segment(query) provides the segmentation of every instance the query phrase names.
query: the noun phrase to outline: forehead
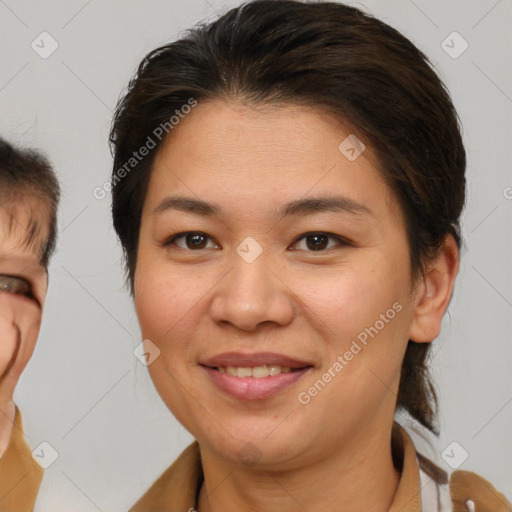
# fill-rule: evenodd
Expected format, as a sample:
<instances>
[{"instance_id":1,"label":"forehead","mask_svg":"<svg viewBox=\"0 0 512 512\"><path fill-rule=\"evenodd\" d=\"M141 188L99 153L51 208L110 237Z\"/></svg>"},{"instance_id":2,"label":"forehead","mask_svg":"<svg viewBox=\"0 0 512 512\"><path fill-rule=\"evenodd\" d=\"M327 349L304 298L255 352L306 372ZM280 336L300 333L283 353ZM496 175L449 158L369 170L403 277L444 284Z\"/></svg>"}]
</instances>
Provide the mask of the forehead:
<instances>
[{"instance_id":1,"label":"forehead","mask_svg":"<svg viewBox=\"0 0 512 512\"><path fill-rule=\"evenodd\" d=\"M350 125L321 110L299 105L279 105L256 109L235 103L213 100L202 102L175 127L158 152L153 167L147 196L153 204L170 190L184 194L210 199L218 203L235 201L248 209L252 203L259 211L262 199L270 208L302 196L325 195L336 192L343 193L363 203L372 204L401 218L396 201L381 172L379 162L368 143L357 159L349 159L342 151L344 140L350 136L358 136Z\"/></svg>"},{"instance_id":2,"label":"forehead","mask_svg":"<svg viewBox=\"0 0 512 512\"><path fill-rule=\"evenodd\" d=\"M36 199L18 196L14 196L8 200L0 198L0 262L16 261L32 265L41 266L40 261L49 232L49 221L47 209L43 203Z\"/></svg>"},{"instance_id":3,"label":"forehead","mask_svg":"<svg viewBox=\"0 0 512 512\"><path fill-rule=\"evenodd\" d=\"M283 104L253 107L234 102L227 102L220 100L204 100L174 128L164 142L161 154L179 148L180 153L198 160L206 152L210 159L212 151L217 160L224 160L225 165L243 158L248 153L262 161L267 160L277 166L283 163L307 161L321 161L327 158L332 160L332 155L326 155L325 149L337 150L341 141L355 130L346 122L342 122L326 111L306 106L291 104ZM363 156L367 160L373 156L369 148ZM197 148L204 148L205 152L198 152Z\"/></svg>"}]
</instances>

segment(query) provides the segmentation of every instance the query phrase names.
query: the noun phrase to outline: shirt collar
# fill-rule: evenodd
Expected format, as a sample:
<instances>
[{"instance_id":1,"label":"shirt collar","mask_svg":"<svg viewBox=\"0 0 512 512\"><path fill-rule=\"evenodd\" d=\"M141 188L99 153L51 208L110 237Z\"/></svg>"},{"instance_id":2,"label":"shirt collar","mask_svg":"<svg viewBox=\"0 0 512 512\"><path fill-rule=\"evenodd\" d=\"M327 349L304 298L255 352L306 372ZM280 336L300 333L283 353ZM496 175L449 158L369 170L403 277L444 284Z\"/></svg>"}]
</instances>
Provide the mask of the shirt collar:
<instances>
[{"instance_id":1,"label":"shirt collar","mask_svg":"<svg viewBox=\"0 0 512 512\"><path fill-rule=\"evenodd\" d=\"M403 427L402 428L396 421L393 426L393 438L392 447L394 460L401 460L401 477L391 506L389 512L422 512L421 499L420 471L414 443Z\"/></svg>"}]
</instances>

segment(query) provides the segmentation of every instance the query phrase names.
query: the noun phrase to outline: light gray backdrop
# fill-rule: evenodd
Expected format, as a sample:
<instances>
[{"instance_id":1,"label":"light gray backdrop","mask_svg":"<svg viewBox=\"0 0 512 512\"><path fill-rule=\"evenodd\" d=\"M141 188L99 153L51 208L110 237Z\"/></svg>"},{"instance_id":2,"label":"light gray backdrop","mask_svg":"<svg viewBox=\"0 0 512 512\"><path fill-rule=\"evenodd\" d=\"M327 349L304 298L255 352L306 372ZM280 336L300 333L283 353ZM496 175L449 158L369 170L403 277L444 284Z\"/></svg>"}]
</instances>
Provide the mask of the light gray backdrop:
<instances>
[{"instance_id":1,"label":"light gray backdrop","mask_svg":"<svg viewBox=\"0 0 512 512\"><path fill-rule=\"evenodd\" d=\"M205 0L129 1L94 0L52 1L0 0L0 134L18 143L43 148L54 163L63 185L58 252L51 266L51 281L41 336L34 355L17 389L16 399L22 411L29 445L34 448L47 441L59 455L52 464L52 449L45 447L47 468L35 511L122 511L129 507L192 439L160 401L144 368L132 354L141 339L129 294L123 289L120 249L109 219L110 196L98 201L92 191L109 179L111 159L106 140L114 105L142 57L153 48L179 36L180 32L206 17L214 17L241 2ZM441 395L442 435L431 454L448 470L447 462L483 474L512 499L512 355L511 217L512 207L511 138L512 83L511 74L511 0L366 1L357 3L400 30L427 53L447 83L463 122L469 158L468 206L463 218L466 245L455 294L435 350L434 370Z\"/></svg>"}]
</instances>

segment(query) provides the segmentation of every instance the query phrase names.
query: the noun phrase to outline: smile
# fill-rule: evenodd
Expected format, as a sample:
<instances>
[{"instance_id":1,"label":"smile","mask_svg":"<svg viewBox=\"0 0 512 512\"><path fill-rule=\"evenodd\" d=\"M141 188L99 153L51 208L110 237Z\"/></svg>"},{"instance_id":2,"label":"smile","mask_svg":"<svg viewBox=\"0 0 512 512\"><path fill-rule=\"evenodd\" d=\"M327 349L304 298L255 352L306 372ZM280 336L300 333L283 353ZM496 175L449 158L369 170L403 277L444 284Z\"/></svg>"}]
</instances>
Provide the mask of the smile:
<instances>
[{"instance_id":1,"label":"smile","mask_svg":"<svg viewBox=\"0 0 512 512\"><path fill-rule=\"evenodd\" d=\"M240 400L263 400L278 394L294 384L313 368L312 364L279 354L268 353L243 354L239 353L224 353L206 360L200 364L216 388L225 394Z\"/></svg>"}]
</instances>

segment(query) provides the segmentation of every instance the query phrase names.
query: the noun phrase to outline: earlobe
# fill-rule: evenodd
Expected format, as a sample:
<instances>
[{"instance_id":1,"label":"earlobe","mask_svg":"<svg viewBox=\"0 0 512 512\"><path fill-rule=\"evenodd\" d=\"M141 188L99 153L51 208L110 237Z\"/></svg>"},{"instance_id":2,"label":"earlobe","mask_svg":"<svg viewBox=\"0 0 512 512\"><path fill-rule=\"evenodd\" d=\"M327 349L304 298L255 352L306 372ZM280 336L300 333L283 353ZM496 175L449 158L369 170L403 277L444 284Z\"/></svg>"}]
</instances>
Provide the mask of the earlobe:
<instances>
[{"instance_id":1,"label":"earlobe","mask_svg":"<svg viewBox=\"0 0 512 512\"><path fill-rule=\"evenodd\" d=\"M431 342L438 336L440 332L442 319L450 301L459 267L459 251L453 235L447 235L434 260L429 264L424 276L415 293L413 318L409 334L409 339L418 343Z\"/></svg>"}]
</instances>

